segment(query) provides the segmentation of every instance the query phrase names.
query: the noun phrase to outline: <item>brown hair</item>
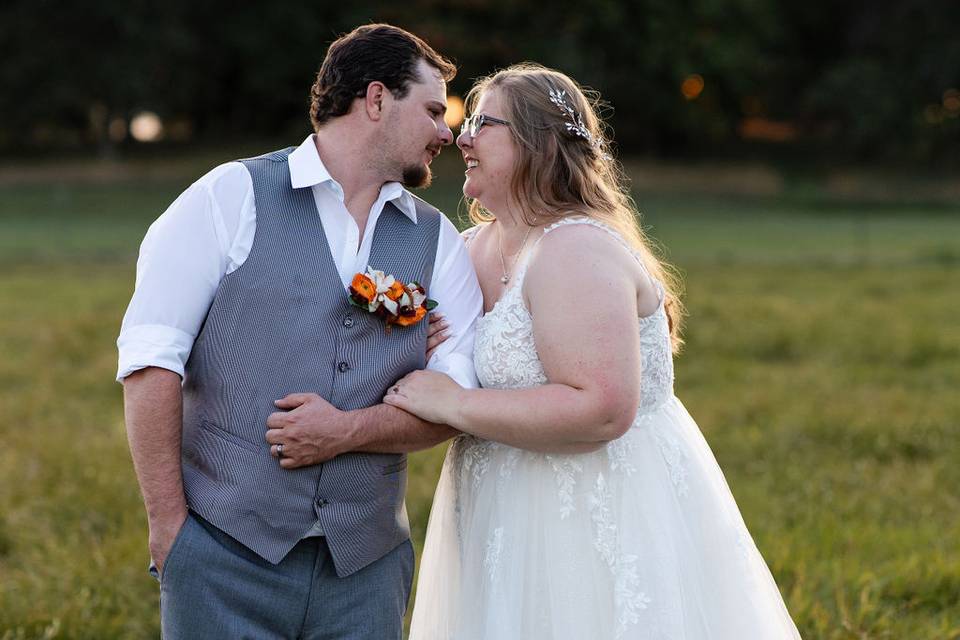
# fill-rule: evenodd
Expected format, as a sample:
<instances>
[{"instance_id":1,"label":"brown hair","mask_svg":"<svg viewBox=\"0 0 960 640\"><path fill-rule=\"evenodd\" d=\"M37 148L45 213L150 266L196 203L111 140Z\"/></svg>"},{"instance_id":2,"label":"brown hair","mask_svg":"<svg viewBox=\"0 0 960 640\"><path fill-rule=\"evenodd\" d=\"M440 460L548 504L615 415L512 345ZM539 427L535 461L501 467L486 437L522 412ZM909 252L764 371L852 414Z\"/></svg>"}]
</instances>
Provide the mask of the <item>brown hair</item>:
<instances>
[{"instance_id":1,"label":"brown hair","mask_svg":"<svg viewBox=\"0 0 960 640\"><path fill-rule=\"evenodd\" d=\"M652 243L639 224L640 215L628 191L627 180L621 166L612 156L605 125L596 113L601 105L598 93L584 89L563 73L532 63L521 63L478 80L467 95L466 104L468 112L472 112L483 92L496 89L503 101L519 151L511 182L511 192L521 208L525 223L532 225L573 215L584 215L602 222L620 233L637 252L649 274L663 284L665 291L665 308L670 326L671 342L675 353L682 345L681 326L684 313L680 295L680 279L673 268L658 256ZM565 92L563 99L582 119L585 137L566 125L577 123L555 103L551 101L551 91ZM469 200L469 216L475 224L495 218L476 200Z\"/></svg>"},{"instance_id":2,"label":"brown hair","mask_svg":"<svg viewBox=\"0 0 960 640\"><path fill-rule=\"evenodd\" d=\"M310 117L315 130L329 120L346 114L355 99L363 97L370 82L381 81L397 99L402 99L408 94L410 83L419 81L416 68L420 60L424 60L439 71L444 80L448 82L456 75L456 67L417 36L402 29L388 24L372 24L359 27L335 40L329 48L311 90Z\"/></svg>"}]
</instances>

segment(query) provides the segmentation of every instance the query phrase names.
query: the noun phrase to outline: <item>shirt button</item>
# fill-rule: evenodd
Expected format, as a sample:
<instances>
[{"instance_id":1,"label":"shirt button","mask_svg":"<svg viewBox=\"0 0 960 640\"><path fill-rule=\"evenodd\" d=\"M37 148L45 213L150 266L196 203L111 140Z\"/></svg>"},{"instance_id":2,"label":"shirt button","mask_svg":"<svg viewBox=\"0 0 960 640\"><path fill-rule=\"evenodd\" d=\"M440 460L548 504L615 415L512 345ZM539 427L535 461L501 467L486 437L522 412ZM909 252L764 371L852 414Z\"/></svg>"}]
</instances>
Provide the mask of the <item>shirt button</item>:
<instances>
[{"instance_id":1,"label":"shirt button","mask_svg":"<svg viewBox=\"0 0 960 640\"><path fill-rule=\"evenodd\" d=\"M342 323L344 327L350 328L354 325L354 321L353 317L349 316L348 316L343 319Z\"/></svg>"},{"instance_id":2,"label":"shirt button","mask_svg":"<svg viewBox=\"0 0 960 640\"><path fill-rule=\"evenodd\" d=\"M337 366L338 370L342 373L347 371L350 369L350 365L346 362L345 361L341 361Z\"/></svg>"},{"instance_id":3,"label":"shirt button","mask_svg":"<svg viewBox=\"0 0 960 640\"><path fill-rule=\"evenodd\" d=\"M317 508L322 508L328 504L328 500L321 498L316 499L316 504Z\"/></svg>"}]
</instances>

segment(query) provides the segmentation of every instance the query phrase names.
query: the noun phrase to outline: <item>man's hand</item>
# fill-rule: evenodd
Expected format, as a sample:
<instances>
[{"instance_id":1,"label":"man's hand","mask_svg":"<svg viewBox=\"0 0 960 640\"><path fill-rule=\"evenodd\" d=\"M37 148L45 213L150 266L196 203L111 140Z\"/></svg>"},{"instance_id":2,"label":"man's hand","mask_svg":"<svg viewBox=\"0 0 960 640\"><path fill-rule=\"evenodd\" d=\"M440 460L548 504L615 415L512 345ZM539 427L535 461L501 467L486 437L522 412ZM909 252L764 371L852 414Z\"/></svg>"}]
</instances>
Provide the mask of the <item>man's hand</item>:
<instances>
[{"instance_id":1,"label":"man's hand","mask_svg":"<svg viewBox=\"0 0 960 640\"><path fill-rule=\"evenodd\" d=\"M271 455L279 458L280 467L289 469L318 464L353 449L352 431L346 419L347 413L336 408L316 393L294 393L274 402L281 411L273 413L267 419L266 441L271 445ZM282 448L282 454L278 455L278 446Z\"/></svg>"},{"instance_id":2,"label":"man's hand","mask_svg":"<svg viewBox=\"0 0 960 640\"><path fill-rule=\"evenodd\" d=\"M187 517L187 512L185 509L182 514L171 518L150 522L148 544L151 557L158 572L162 576L167 557L179 532L184 525Z\"/></svg>"}]
</instances>

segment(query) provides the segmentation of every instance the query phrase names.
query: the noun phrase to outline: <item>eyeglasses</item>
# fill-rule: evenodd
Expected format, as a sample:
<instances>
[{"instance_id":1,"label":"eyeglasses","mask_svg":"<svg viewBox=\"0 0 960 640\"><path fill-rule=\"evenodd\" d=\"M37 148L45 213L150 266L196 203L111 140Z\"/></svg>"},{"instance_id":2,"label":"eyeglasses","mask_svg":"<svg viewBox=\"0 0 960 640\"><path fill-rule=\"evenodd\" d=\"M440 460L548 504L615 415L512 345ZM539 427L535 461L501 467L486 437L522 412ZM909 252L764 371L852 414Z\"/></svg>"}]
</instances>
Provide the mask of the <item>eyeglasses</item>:
<instances>
[{"instance_id":1,"label":"eyeglasses","mask_svg":"<svg viewBox=\"0 0 960 640\"><path fill-rule=\"evenodd\" d=\"M510 122L483 114L475 114L465 119L461 127L461 134L465 132L471 137L475 137L484 125L489 124L498 124L506 126L510 126Z\"/></svg>"}]
</instances>

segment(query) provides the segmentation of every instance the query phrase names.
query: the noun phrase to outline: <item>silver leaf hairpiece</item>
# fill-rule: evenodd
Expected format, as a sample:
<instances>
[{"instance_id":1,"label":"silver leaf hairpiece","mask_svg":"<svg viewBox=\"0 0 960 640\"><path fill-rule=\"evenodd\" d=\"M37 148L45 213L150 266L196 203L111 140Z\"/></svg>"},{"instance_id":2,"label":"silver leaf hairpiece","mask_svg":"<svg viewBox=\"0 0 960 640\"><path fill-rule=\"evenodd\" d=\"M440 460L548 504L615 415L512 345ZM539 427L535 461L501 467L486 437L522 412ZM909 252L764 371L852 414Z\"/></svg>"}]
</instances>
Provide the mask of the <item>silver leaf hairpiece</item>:
<instances>
[{"instance_id":1,"label":"silver leaf hairpiece","mask_svg":"<svg viewBox=\"0 0 960 640\"><path fill-rule=\"evenodd\" d=\"M565 90L560 90L552 87L549 92L550 101L555 104L569 121L565 123L566 129L570 132L578 136L583 138L590 144L598 150L602 152L602 143L589 130L586 126L580 113L576 111L568 102ZM608 160L612 158L607 153L602 153L603 158Z\"/></svg>"}]
</instances>

